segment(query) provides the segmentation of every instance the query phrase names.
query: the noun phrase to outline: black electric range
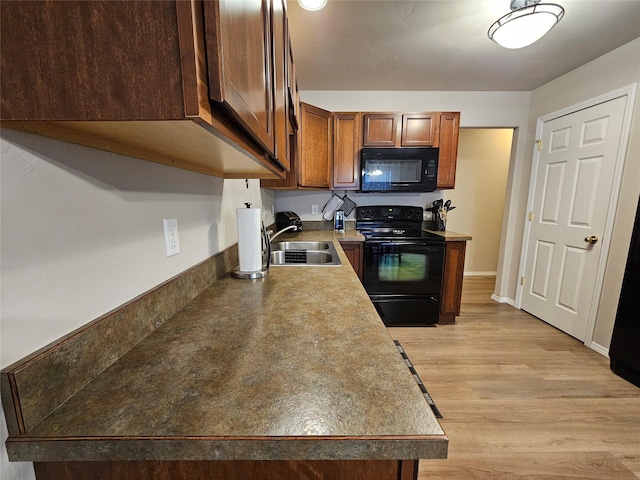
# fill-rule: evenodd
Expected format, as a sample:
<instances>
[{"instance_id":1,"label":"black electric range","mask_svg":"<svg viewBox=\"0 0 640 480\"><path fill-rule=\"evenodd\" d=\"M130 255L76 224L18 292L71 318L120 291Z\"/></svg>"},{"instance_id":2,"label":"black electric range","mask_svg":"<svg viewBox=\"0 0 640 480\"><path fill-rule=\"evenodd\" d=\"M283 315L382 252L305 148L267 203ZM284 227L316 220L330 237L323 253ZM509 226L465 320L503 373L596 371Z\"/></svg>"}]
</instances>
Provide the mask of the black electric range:
<instances>
[{"instance_id":1,"label":"black electric range","mask_svg":"<svg viewBox=\"0 0 640 480\"><path fill-rule=\"evenodd\" d=\"M383 205L356 207L356 229L365 236L364 249L364 272L363 285L386 326L429 326L438 323L444 252L444 238L422 230L423 208L414 206Z\"/></svg>"}]
</instances>

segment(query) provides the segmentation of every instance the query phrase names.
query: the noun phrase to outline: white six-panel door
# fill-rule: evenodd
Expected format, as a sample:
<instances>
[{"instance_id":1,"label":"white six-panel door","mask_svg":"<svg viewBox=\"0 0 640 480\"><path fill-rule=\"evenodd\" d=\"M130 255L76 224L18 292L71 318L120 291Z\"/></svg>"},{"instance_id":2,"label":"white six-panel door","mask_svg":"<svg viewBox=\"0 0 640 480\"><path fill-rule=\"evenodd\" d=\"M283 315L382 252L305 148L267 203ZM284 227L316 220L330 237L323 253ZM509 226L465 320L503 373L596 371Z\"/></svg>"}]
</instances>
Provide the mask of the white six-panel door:
<instances>
[{"instance_id":1,"label":"white six-panel door","mask_svg":"<svg viewBox=\"0 0 640 480\"><path fill-rule=\"evenodd\" d=\"M540 149L535 176L535 183L522 291L521 308L580 340L585 340L596 276L614 176L614 169L620 143L626 98L620 97L543 123Z\"/></svg>"}]
</instances>

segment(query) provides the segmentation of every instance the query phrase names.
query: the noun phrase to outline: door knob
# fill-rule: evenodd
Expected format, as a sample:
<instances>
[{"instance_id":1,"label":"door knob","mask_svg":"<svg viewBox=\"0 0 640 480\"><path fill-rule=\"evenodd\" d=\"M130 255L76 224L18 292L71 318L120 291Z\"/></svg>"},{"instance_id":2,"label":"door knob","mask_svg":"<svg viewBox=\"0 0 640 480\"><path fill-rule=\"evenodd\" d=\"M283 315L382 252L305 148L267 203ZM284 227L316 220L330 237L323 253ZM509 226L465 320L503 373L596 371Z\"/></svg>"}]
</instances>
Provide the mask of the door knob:
<instances>
[{"instance_id":1,"label":"door knob","mask_svg":"<svg viewBox=\"0 0 640 480\"><path fill-rule=\"evenodd\" d=\"M596 236L588 236L584 239L586 243L593 244L594 244L598 242L598 237Z\"/></svg>"}]
</instances>

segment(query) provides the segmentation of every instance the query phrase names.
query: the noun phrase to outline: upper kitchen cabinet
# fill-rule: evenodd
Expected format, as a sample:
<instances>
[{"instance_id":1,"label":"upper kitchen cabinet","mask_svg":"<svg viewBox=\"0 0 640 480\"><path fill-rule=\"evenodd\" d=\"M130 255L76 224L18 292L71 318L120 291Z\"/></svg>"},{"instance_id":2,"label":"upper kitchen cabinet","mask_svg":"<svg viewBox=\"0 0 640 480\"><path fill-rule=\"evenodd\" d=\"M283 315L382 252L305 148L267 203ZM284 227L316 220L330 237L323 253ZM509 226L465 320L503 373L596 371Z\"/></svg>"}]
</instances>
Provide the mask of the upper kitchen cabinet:
<instances>
[{"instance_id":1,"label":"upper kitchen cabinet","mask_svg":"<svg viewBox=\"0 0 640 480\"><path fill-rule=\"evenodd\" d=\"M440 112L406 113L388 112L390 113L363 113L363 147L439 147L438 180L438 189L451 189L455 187L455 179L460 116L460 112Z\"/></svg>"},{"instance_id":2,"label":"upper kitchen cabinet","mask_svg":"<svg viewBox=\"0 0 640 480\"><path fill-rule=\"evenodd\" d=\"M286 115L285 122L288 134L287 137L287 157L289 160L289 169L284 178L270 179L261 179L261 187L273 189L294 189L298 188L299 165L300 123L300 105L293 54L290 43L288 39L289 45L287 56L287 71L286 78L287 82L286 91L287 95L286 104Z\"/></svg>"},{"instance_id":3,"label":"upper kitchen cabinet","mask_svg":"<svg viewBox=\"0 0 640 480\"><path fill-rule=\"evenodd\" d=\"M407 113L402 115L401 143L400 147L438 147L438 124L439 114L433 113Z\"/></svg>"},{"instance_id":4,"label":"upper kitchen cabinet","mask_svg":"<svg viewBox=\"0 0 640 480\"><path fill-rule=\"evenodd\" d=\"M319 108L302 102L301 106L300 147L299 186L317 188L331 188L331 152L332 148L331 121L331 112Z\"/></svg>"},{"instance_id":5,"label":"upper kitchen cabinet","mask_svg":"<svg viewBox=\"0 0 640 480\"><path fill-rule=\"evenodd\" d=\"M276 142L278 125L275 115L284 100L276 97L275 89L284 98L284 75L288 52L275 55L274 48L287 46L283 5L260 0L205 2L199 0L114 2L110 1L21 1L3 0L0 4L1 28L1 127L21 130L147 160L227 178L283 178L288 162Z\"/></svg>"},{"instance_id":6,"label":"upper kitchen cabinet","mask_svg":"<svg viewBox=\"0 0 640 480\"><path fill-rule=\"evenodd\" d=\"M438 189L453 189L455 186L455 180L457 156L460 116L460 112L440 112L439 139L439 149L438 176Z\"/></svg>"},{"instance_id":7,"label":"upper kitchen cabinet","mask_svg":"<svg viewBox=\"0 0 640 480\"><path fill-rule=\"evenodd\" d=\"M399 146L399 139L400 133L398 119L398 114L394 113L371 113L363 115L363 126L364 130L363 143L363 147L395 147Z\"/></svg>"},{"instance_id":8,"label":"upper kitchen cabinet","mask_svg":"<svg viewBox=\"0 0 640 480\"><path fill-rule=\"evenodd\" d=\"M289 92L288 76L290 52L285 0L272 0L272 35L273 43L272 47L273 69L273 87L275 134L275 157L286 170L290 169L291 162L289 144Z\"/></svg>"},{"instance_id":9,"label":"upper kitchen cabinet","mask_svg":"<svg viewBox=\"0 0 640 480\"><path fill-rule=\"evenodd\" d=\"M333 140L332 144L333 152L333 175L332 188L342 190L356 190L360 188L359 157L362 141L361 113L333 113Z\"/></svg>"},{"instance_id":10,"label":"upper kitchen cabinet","mask_svg":"<svg viewBox=\"0 0 640 480\"><path fill-rule=\"evenodd\" d=\"M399 113L389 112L387 113L367 113L363 115L364 132L363 147L438 147L437 133L438 129L439 113Z\"/></svg>"},{"instance_id":11,"label":"upper kitchen cabinet","mask_svg":"<svg viewBox=\"0 0 640 480\"><path fill-rule=\"evenodd\" d=\"M204 2L206 38L210 93L211 99L222 104L232 116L244 126L269 154L276 156L274 112L276 107L284 114L284 16L282 1L274 0L272 9L268 0L220 0ZM281 51L272 57L273 47L277 42ZM273 14L273 36L271 31Z\"/></svg>"}]
</instances>

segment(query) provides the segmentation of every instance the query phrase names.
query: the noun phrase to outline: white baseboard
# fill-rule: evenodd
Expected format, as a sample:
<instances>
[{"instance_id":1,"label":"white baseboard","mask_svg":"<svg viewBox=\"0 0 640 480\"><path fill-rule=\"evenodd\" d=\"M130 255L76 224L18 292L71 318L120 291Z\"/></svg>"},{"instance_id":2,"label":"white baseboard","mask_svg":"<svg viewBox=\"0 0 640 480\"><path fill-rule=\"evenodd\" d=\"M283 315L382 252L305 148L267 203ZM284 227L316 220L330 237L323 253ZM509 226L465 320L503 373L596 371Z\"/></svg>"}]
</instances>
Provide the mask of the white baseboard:
<instances>
[{"instance_id":1,"label":"white baseboard","mask_svg":"<svg viewBox=\"0 0 640 480\"><path fill-rule=\"evenodd\" d=\"M514 300L507 297L501 297L495 294L491 294L491 299L498 303L505 303L515 308L515 302Z\"/></svg>"},{"instance_id":2,"label":"white baseboard","mask_svg":"<svg viewBox=\"0 0 640 480\"><path fill-rule=\"evenodd\" d=\"M496 271L485 271L487 272L480 271L474 272L464 271L463 275L466 276L493 276L495 277L497 273Z\"/></svg>"},{"instance_id":3,"label":"white baseboard","mask_svg":"<svg viewBox=\"0 0 640 480\"><path fill-rule=\"evenodd\" d=\"M609 357L609 349L602 346L594 342L591 342L591 344L586 346L606 357Z\"/></svg>"}]
</instances>

